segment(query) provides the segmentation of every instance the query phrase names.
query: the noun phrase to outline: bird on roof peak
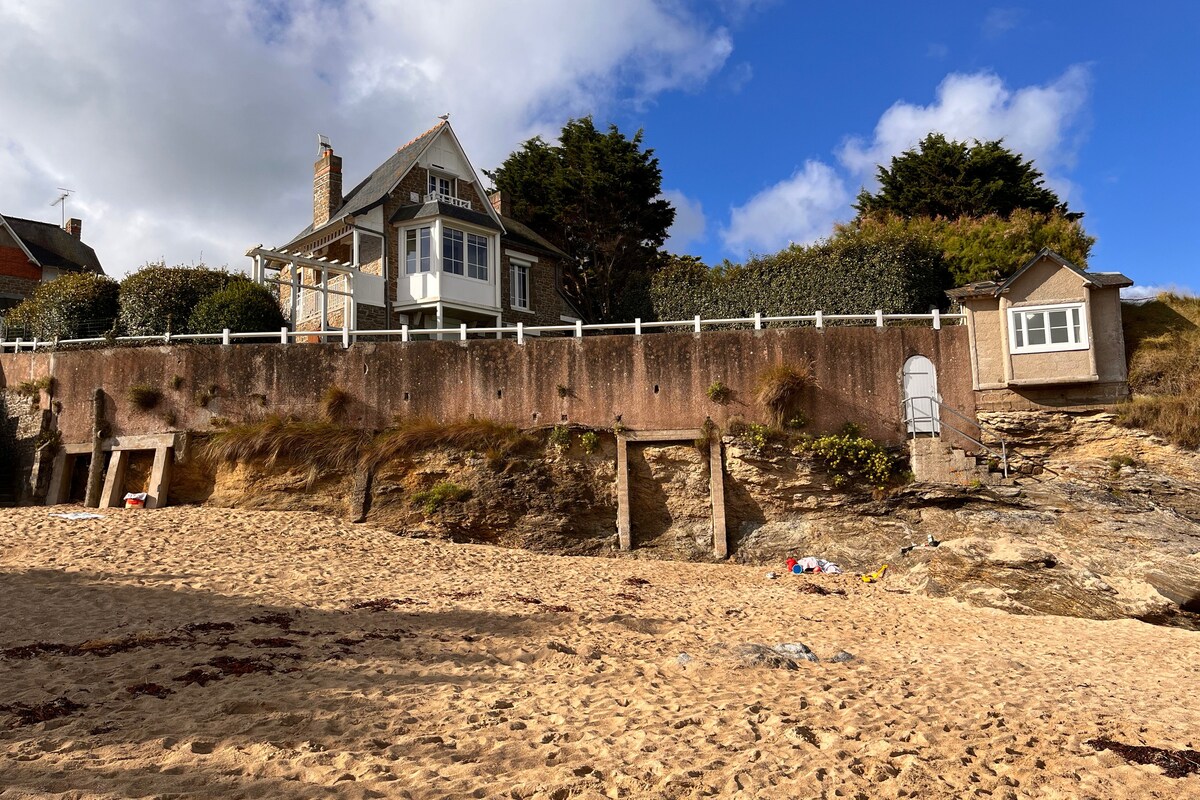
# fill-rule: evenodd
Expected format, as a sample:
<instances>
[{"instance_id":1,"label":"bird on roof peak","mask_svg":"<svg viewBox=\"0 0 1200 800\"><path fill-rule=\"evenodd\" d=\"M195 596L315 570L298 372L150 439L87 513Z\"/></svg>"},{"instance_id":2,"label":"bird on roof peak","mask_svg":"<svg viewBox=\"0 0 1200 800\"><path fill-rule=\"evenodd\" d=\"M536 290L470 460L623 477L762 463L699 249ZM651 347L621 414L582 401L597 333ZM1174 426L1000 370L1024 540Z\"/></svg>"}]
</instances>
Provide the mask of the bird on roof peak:
<instances>
[{"instance_id":1,"label":"bird on roof peak","mask_svg":"<svg viewBox=\"0 0 1200 800\"><path fill-rule=\"evenodd\" d=\"M448 122L450 117L450 113L448 112L437 117L443 121L444 121Z\"/></svg>"}]
</instances>

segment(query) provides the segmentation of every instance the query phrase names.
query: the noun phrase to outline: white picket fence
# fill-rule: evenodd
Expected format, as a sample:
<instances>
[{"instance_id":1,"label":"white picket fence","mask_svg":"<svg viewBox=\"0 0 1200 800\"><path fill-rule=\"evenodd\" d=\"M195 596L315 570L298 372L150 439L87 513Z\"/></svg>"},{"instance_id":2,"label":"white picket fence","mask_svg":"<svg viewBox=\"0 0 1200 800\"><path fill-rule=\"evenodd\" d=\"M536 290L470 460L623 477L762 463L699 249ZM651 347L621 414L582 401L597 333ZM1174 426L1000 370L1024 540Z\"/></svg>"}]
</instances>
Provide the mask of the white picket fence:
<instances>
[{"instance_id":1,"label":"white picket fence","mask_svg":"<svg viewBox=\"0 0 1200 800\"><path fill-rule=\"evenodd\" d=\"M582 338L585 334L630 333L637 335L650 331L684 330L699 334L707 327L748 326L761 331L765 326L806 325L821 329L831 324L848 323L884 328L889 322L927 322L937 331L947 322L958 323L966 316L960 313L942 313L936 310L923 314L889 314L877 309L873 314L825 314L819 311L809 315L767 316L760 314L745 318L703 319L699 316L689 320L644 322L587 324L581 322L543 326L527 326L522 323L501 327L468 327L465 323L455 328L414 328L404 325L397 329L365 330L345 328L311 331L295 331L285 327L275 331L233 333L229 330L212 334L122 336L113 338L99 337L58 340L0 340L0 352L32 351L61 346L112 343L159 343L212 342L227 345L264 341L285 344L298 342L339 340L346 349L359 337L397 337L403 342L417 341L421 338L466 340L471 336L492 335L497 338L512 337L522 345L528 336L564 335Z\"/></svg>"}]
</instances>

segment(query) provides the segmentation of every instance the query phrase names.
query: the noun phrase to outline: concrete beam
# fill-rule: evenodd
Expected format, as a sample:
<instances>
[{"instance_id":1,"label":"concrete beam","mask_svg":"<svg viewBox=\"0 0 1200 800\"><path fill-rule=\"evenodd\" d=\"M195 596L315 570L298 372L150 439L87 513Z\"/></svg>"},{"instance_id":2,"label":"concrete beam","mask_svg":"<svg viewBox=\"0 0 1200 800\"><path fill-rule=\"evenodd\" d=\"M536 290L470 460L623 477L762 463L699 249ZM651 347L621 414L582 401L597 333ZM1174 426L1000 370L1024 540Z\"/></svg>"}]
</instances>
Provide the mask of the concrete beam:
<instances>
[{"instance_id":1,"label":"concrete beam","mask_svg":"<svg viewBox=\"0 0 1200 800\"><path fill-rule=\"evenodd\" d=\"M116 451L111 455L100 502L100 507L107 508L118 508L123 506L123 492L125 475L130 456L128 451Z\"/></svg>"},{"instance_id":2,"label":"concrete beam","mask_svg":"<svg viewBox=\"0 0 1200 800\"><path fill-rule=\"evenodd\" d=\"M710 439L709 448L710 483L710 493L712 513L713 549L715 558L723 559L728 556L728 549L723 479L724 475L722 455L722 445L719 437L714 436Z\"/></svg>"},{"instance_id":3,"label":"concrete beam","mask_svg":"<svg viewBox=\"0 0 1200 800\"><path fill-rule=\"evenodd\" d=\"M628 450L626 434L618 434L617 439L617 521L619 545L620 550L625 551L631 550L632 544L630 506Z\"/></svg>"},{"instance_id":4,"label":"concrete beam","mask_svg":"<svg viewBox=\"0 0 1200 800\"><path fill-rule=\"evenodd\" d=\"M160 447L155 450L155 456L147 493L146 508L161 508L167 504L167 495L173 463L173 455L172 448L166 447Z\"/></svg>"},{"instance_id":5,"label":"concrete beam","mask_svg":"<svg viewBox=\"0 0 1200 800\"><path fill-rule=\"evenodd\" d=\"M626 431L622 434L627 440L637 442L655 442L668 441L693 442L705 436L704 431L699 428L694 429L658 430Z\"/></svg>"}]
</instances>

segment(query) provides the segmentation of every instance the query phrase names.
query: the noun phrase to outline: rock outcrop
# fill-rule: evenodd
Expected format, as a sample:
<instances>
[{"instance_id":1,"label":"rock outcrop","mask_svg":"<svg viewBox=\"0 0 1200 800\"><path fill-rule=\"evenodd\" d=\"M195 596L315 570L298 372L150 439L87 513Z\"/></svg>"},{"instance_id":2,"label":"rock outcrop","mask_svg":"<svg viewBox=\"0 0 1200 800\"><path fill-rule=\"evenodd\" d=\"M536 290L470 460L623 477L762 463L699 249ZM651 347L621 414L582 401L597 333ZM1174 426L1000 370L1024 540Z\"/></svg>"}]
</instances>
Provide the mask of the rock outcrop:
<instances>
[{"instance_id":1,"label":"rock outcrop","mask_svg":"<svg viewBox=\"0 0 1200 800\"><path fill-rule=\"evenodd\" d=\"M926 593L1023 614L1058 614L1105 619L1125 617L1179 622L1200 611L1200 455L1170 446L1147 434L1116 426L1110 414L1010 412L990 415L985 421L1003 431L1017 457L1039 465L1038 475L1021 475L1004 485L956 486L914 483L886 496L863 488L834 489L830 476L782 444L755 450L737 438L725 438L725 495L731 558L743 563L780 564L788 557L818 556L840 564L847 572L868 572L888 563L883 589ZM376 469L364 498L362 475L312 475L303 467L240 465L209 470L207 494L193 491L194 499L225 506L317 510L353 516L406 535L442 537L559 553L614 555L616 522L614 439L604 434L599 451L586 455L577 445L565 451L550 445L520 455L436 450ZM699 560L712 559L707 459L690 445L631 445L633 557ZM462 496L432 509L413 500L441 481L464 489ZM192 488L203 484L191 469L179 477ZM921 547L932 536L938 547Z\"/></svg>"}]
</instances>

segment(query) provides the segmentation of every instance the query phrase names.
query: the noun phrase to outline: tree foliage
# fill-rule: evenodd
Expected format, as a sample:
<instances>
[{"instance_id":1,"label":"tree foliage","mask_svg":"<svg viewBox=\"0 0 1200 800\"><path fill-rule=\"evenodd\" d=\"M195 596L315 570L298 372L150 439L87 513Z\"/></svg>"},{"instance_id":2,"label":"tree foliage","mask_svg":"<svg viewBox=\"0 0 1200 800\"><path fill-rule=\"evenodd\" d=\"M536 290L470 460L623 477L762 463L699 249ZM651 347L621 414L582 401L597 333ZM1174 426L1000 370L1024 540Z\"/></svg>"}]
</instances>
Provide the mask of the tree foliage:
<instances>
[{"instance_id":1,"label":"tree foliage","mask_svg":"<svg viewBox=\"0 0 1200 800\"><path fill-rule=\"evenodd\" d=\"M669 256L654 275L650 292L658 319L684 319L699 315L708 318L750 317L757 311L769 316L810 314L819 309L827 313L868 313L878 308L890 313L922 313L947 303L943 291L949 279L941 249L927 234L879 226L843 229L834 237L809 245L793 245L773 255L752 257L745 265L727 264L710 269L695 257Z\"/></svg>"},{"instance_id":2,"label":"tree foliage","mask_svg":"<svg viewBox=\"0 0 1200 800\"><path fill-rule=\"evenodd\" d=\"M661 169L652 149L643 149L643 131L627 138L614 124L605 132L598 131L589 117L566 122L557 145L536 137L528 141L487 177L510 199L513 216L538 231L570 256L564 266L565 291L586 317L599 321L623 320L648 315L650 273L676 214L670 203L661 198Z\"/></svg>"},{"instance_id":3,"label":"tree foliage","mask_svg":"<svg viewBox=\"0 0 1200 800\"><path fill-rule=\"evenodd\" d=\"M897 237L906 235L935 242L941 249L952 280L947 287L963 285L973 281L1002 279L1012 274L1036 255L1043 247L1047 247L1081 268L1086 268L1090 249L1096 240L1084 231L1079 221L1070 219L1057 212L1046 214L1019 208L1006 218L994 214L981 217L962 217L955 219L920 217L905 218L891 214L866 217L838 228L835 236L849 235L856 231L872 231Z\"/></svg>"},{"instance_id":4,"label":"tree foliage","mask_svg":"<svg viewBox=\"0 0 1200 800\"><path fill-rule=\"evenodd\" d=\"M97 337L113 331L118 315L118 283L107 276L87 272L67 273L56 279L39 285L31 296L8 312L5 321L9 337L20 336L45 340Z\"/></svg>"},{"instance_id":5,"label":"tree foliage","mask_svg":"<svg viewBox=\"0 0 1200 800\"><path fill-rule=\"evenodd\" d=\"M918 146L892 159L890 168L879 166L877 175L881 188L873 194L864 189L858 196L855 206L861 216L882 213L906 217L942 217L950 219L995 215L1006 218L1020 208L1045 214L1058 213L1069 219L1078 219L1082 214L1072 214L1054 192L1044 186L1042 173L1020 155L1004 147L1001 140L967 143L948 139L941 133L930 133Z\"/></svg>"},{"instance_id":6,"label":"tree foliage","mask_svg":"<svg viewBox=\"0 0 1200 800\"><path fill-rule=\"evenodd\" d=\"M169 330L174 334L196 333L188 324L193 311L203 299L227 286L231 281L243 278L222 270L211 269L202 265L193 267L178 266L169 268L162 264L148 264L120 281L120 322L123 332L128 335L161 335Z\"/></svg>"},{"instance_id":7,"label":"tree foliage","mask_svg":"<svg viewBox=\"0 0 1200 800\"><path fill-rule=\"evenodd\" d=\"M233 332L252 332L278 330L287 325L277 300L267 288L244 278L235 278L227 286L209 295L199 302L190 316L188 326L191 331L197 333L218 333L227 328Z\"/></svg>"}]
</instances>

